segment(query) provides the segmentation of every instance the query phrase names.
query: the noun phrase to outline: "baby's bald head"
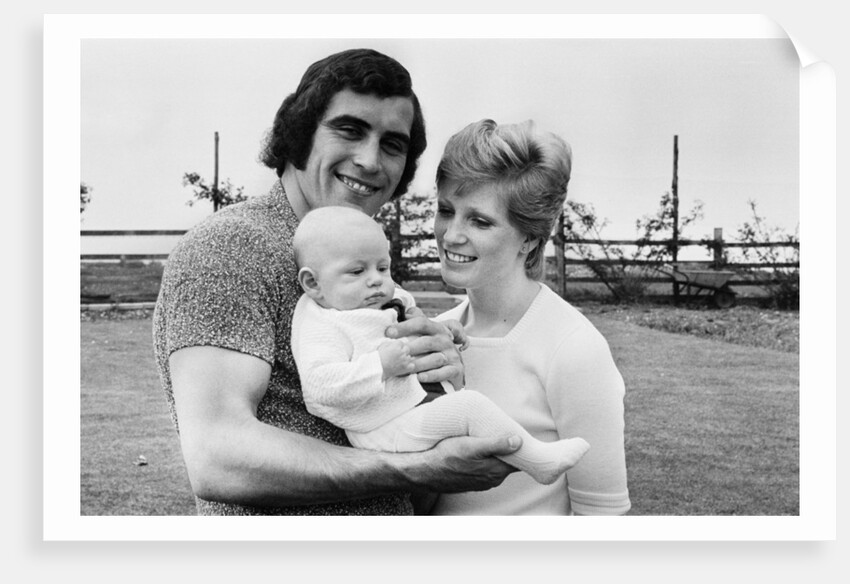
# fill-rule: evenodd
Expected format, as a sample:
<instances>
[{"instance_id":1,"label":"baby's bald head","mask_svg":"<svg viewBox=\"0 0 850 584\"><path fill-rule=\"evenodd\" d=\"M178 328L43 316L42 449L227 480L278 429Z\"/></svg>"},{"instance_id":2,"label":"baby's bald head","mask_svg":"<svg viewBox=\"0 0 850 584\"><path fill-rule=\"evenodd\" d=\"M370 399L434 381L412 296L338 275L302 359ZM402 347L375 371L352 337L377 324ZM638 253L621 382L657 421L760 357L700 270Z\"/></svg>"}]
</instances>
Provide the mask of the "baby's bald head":
<instances>
[{"instance_id":1,"label":"baby's bald head","mask_svg":"<svg viewBox=\"0 0 850 584\"><path fill-rule=\"evenodd\" d=\"M351 252L353 242L373 238L381 240L386 246L386 238L379 224L363 212L354 208L337 206L315 208L305 215L295 232L293 242L296 263L298 268L307 267L318 269L326 262Z\"/></svg>"}]
</instances>

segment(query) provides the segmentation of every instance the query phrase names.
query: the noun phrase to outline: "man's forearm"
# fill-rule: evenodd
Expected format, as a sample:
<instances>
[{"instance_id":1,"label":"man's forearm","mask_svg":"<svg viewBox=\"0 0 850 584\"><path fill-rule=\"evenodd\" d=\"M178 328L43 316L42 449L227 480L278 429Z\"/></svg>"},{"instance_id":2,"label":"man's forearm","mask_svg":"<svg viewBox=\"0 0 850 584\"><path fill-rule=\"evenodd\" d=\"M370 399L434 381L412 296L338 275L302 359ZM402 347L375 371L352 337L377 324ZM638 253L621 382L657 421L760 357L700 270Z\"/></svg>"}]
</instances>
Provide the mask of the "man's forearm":
<instances>
[{"instance_id":1,"label":"man's forearm","mask_svg":"<svg viewBox=\"0 0 850 584\"><path fill-rule=\"evenodd\" d=\"M417 482L427 474L429 456L422 453L392 454L338 446L257 422L252 429L242 428L239 432L218 430L204 434L219 437L193 446L183 439L184 453L191 482L196 495L205 500L256 506L283 506L317 504L364 498L396 492L421 490L424 486ZM261 452L251 445L264 444Z\"/></svg>"},{"instance_id":2,"label":"man's forearm","mask_svg":"<svg viewBox=\"0 0 850 584\"><path fill-rule=\"evenodd\" d=\"M479 438L461 437L444 440L432 449L423 452L389 453L336 446L316 439L286 431L257 422L252 431L244 428L237 432L212 432L204 435L221 437L216 440L205 440L202 452L183 443L194 491L201 499L254 506L281 506L318 504L364 498L399 492L458 492L489 489L501 483L515 469L494 457L514 452L521 443L518 437ZM249 449L250 444L265 444L264 452Z\"/></svg>"},{"instance_id":3,"label":"man's forearm","mask_svg":"<svg viewBox=\"0 0 850 584\"><path fill-rule=\"evenodd\" d=\"M429 468L426 454L391 455L336 446L261 422L256 417L258 405L268 387L270 367L266 362L242 353L209 347L191 347L175 352L170 358L175 404L183 454L192 487L196 495L205 500L257 506L289 506L355 499L418 488L417 475L409 469Z\"/></svg>"},{"instance_id":4,"label":"man's forearm","mask_svg":"<svg viewBox=\"0 0 850 584\"><path fill-rule=\"evenodd\" d=\"M192 347L175 352L170 359L176 409L184 458L192 487L196 495L206 500L258 506L281 506L315 504L363 498L394 492L413 491L455 492L487 489L499 484L513 469L493 456L514 453L521 441L511 443L508 436L489 439L463 437L446 439L432 449L424 452L393 454L337 446L260 422L256 417L257 407L268 386L270 367L263 361L237 352L207 347Z\"/></svg>"}]
</instances>

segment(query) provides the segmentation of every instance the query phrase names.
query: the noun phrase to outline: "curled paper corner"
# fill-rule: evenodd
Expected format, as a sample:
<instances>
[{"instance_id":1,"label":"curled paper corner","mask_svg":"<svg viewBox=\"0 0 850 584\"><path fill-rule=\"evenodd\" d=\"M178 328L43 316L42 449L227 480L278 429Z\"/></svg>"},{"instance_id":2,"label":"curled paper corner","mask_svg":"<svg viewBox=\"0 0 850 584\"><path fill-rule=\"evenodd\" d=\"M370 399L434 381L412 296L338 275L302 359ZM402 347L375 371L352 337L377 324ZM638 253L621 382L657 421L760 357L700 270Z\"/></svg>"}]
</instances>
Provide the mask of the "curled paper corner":
<instances>
[{"instance_id":1,"label":"curled paper corner","mask_svg":"<svg viewBox=\"0 0 850 584\"><path fill-rule=\"evenodd\" d=\"M801 67L805 68L812 64L821 62L823 60L819 58L796 38L789 34L788 37L795 49L799 58Z\"/></svg>"},{"instance_id":2,"label":"curled paper corner","mask_svg":"<svg viewBox=\"0 0 850 584\"><path fill-rule=\"evenodd\" d=\"M802 43L799 38L793 35L778 21L766 15L760 14L758 26L761 28L761 32L765 37L784 38L790 42L796 53L801 68L805 68L816 63L823 63L824 60Z\"/></svg>"}]
</instances>

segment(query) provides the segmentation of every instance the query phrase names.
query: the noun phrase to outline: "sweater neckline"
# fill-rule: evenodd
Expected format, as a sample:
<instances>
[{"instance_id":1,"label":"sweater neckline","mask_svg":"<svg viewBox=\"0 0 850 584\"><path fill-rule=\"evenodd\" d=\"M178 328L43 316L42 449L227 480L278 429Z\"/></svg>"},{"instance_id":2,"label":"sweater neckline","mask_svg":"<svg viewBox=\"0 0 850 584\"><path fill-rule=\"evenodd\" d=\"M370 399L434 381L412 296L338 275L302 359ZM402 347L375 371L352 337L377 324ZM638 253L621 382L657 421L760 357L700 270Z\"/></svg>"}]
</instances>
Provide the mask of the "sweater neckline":
<instances>
[{"instance_id":1,"label":"sweater neckline","mask_svg":"<svg viewBox=\"0 0 850 584\"><path fill-rule=\"evenodd\" d=\"M504 335L500 337L482 337L469 335L470 342L480 346L485 345L493 346L497 345L510 344L526 330L530 325L535 315L541 308L547 288L544 284L538 283L539 289L531 303L525 312L515 325ZM470 303L468 297L460 308L459 316L463 319L464 315L468 313Z\"/></svg>"}]
</instances>

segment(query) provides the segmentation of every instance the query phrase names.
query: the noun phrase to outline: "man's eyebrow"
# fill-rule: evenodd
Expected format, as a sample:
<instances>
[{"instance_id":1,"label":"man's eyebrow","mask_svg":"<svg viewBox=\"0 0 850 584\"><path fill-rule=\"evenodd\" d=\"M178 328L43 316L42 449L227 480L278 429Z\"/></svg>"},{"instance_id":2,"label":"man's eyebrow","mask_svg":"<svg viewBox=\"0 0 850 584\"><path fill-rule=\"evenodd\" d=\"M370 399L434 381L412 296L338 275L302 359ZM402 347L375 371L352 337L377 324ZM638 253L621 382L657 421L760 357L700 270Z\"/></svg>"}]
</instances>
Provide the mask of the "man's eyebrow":
<instances>
[{"instance_id":1,"label":"man's eyebrow","mask_svg":"<svg viewBox=\"0 0 850 584\"><path fill-rule=\"evenodd\" d=\"M342 114L330 119L325 122L328 125L334 125L351 124L363 127L368 129L371 128L370 124L364 120L355 116L348 114Z\"/></svg>"}]
</instances>

